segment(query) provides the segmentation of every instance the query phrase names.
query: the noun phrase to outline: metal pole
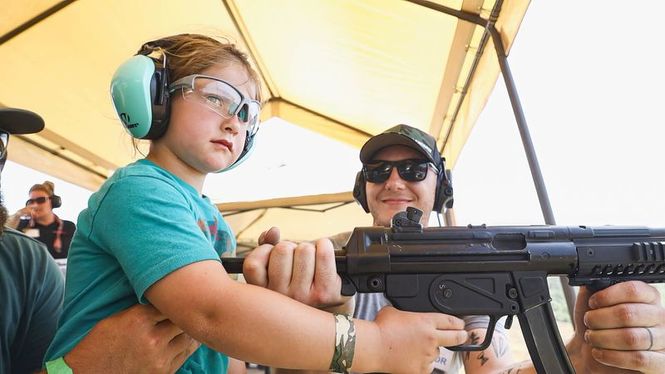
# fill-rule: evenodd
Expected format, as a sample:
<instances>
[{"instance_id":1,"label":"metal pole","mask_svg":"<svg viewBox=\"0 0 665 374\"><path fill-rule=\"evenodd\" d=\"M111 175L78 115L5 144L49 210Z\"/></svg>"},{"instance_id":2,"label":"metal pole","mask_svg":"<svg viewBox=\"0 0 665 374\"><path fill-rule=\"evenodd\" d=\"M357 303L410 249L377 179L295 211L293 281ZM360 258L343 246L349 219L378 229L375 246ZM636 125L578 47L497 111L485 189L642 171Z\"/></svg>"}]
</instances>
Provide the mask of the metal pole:
<instances>
[{"instance_id":1,"label":"metal pole","mask_svg":"<svg viewBox=\"0 0 665 374\"><path fill-rule=\"evenodd\" d=\"M539 165L517 92L500 36L494 25L496 18L494 11L489 21L477 15L454 9L426 0L408 0L409 2L453 16L457 18L483 27L491 35L500 67L511 103L527 158L543 215L546 224L556 225L547 192ZM560 280L566 301L571 321L574 325L574 308L576 296L575 290L567 284L565 278L561 276ZM499 0L495 6L495 10L501 7L502 0Z\"/></svg>"},{"instance_id":2,"label":"metal pole","mask_svg":"<svg viewBox=\"0 0 665 374\"><path fill-rule=\"evenodd\" d=\"M544 181L523 111L521 104L503 46L500 35L493 24L489 24L487 28L492 37L500 67L516 120L538 197L545 223L549 225L556 225L548 195ZM566 301L571 322L574 326L574 309L576 297L576 291L566 282L567 278L560 276L560 282Z\"/></svg>"}]
</instances>

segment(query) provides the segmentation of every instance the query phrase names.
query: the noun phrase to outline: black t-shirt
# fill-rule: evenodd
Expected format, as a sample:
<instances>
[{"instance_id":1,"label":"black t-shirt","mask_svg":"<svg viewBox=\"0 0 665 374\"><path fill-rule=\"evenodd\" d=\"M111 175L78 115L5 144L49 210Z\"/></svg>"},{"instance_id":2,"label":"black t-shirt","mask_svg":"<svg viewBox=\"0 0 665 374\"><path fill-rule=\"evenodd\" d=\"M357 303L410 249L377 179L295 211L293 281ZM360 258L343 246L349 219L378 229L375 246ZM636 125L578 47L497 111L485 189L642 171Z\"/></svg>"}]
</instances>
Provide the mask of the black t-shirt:
<instances>
[{"instance_id":1,"label":"black t-shirt","mask_svg":"<svg viewBox=\"0 0 665 374\"><path fill-rule=\"evenodd\" d=\"M58 219L48 225L42 225L35 222L33 227L30 226L30 220L21 220L17 228L28 236L32 237L40 241L46 245L50 254L55 258L65 258L67 257L72 238L76 228L75 224L73 222L66 220L62 220L62 231L60 235L61 247L59 251L54 248L54 243L59 226Z\"/></svg>"}]
</instances>

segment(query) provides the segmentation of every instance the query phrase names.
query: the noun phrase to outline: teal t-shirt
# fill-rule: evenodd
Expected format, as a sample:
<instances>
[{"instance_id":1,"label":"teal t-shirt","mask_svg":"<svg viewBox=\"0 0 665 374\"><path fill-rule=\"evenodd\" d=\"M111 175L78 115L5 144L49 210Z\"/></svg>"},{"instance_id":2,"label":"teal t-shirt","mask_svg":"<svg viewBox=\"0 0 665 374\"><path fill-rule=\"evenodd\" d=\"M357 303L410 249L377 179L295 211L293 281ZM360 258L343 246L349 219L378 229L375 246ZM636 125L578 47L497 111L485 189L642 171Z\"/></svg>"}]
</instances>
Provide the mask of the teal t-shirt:
<instances>
[{"instance_id":1,"label":"teal t-shirt","mask_svg":"<svg viewBox=\"0 0 665 374\"><path fill-rule=\"evenodd\" d=\"M138 302L148 303L143 294L150 286L170 273L184 266L203 260L220 260L220 255L235 250L236 242L229 227L217 209L207 197L201 197L194 188L169 172L146 160L140 160L115 172L89 200L87 208L79 215L76 232L69 252L63 312L56 335L46 354L48 360L63 356L81 340L97 322ZM180 373L200 372L213 373L226 373L228 357L203 345L181 366Z\"/></svg>"},{"instance_id":2,"label":"teal t-shirt","mask_svg":"<svg viewBox=\"0 0 665 374\"><path fill-rule=\"evenodd\" d=\"M13 229L5 228L0 231L0 373L11 373L24 374L33 373L41 368L44 354L56 331L57 319L61 312L64 288L64 280L57 265L42 243Z\"/></svg>"}]
</instances>

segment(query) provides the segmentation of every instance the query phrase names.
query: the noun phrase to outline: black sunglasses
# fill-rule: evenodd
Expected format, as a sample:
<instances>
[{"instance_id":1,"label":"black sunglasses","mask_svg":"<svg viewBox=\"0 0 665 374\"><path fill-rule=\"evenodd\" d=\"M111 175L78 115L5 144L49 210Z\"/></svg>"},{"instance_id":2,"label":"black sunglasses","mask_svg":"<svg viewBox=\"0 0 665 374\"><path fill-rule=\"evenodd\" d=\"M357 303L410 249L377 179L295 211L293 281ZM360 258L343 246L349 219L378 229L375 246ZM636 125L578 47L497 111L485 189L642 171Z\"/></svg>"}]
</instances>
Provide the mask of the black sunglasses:
<instances>
[{"instance_id":1,"label":"black sunglasses","mask_svg":"<svg viewBox=\"0 0 665 374\"><path fill-rule=\"evenodd\" d=\"M9 134L7 132L0 130L0 159L4 158L5 154L6 155L9 138Z\"/></svg>"},{"instance_id":2,"label":"black sunglasses","mask_svg":"<svg viewBox=\"0 0 665 374\"><path fill-rule=\"evenodd\" d=\"M50 197L39 197L32 199L28 199L26 202L26 206L30 205L34 203L41 204L45 203L49 198Z\"/></svg>"},{"instance_id":3,"label":"black sunglasses","mask_svg":"<svg viewBox=\"0 0 665 374\"><path fill-rule=\"evenodd\" d=\"M397 168L398 174L403 180L411 182L418 182L423 180L426 178L429 167L432 167L437 174L438 172L437 167L432 163L426 160L418 159L405 159L407 160L391 161L377 161L373 163L363 165L363 173L366 180L371 183L383 183L388 179L392 171L393 167Z\"/></svg>"}]
</instances>

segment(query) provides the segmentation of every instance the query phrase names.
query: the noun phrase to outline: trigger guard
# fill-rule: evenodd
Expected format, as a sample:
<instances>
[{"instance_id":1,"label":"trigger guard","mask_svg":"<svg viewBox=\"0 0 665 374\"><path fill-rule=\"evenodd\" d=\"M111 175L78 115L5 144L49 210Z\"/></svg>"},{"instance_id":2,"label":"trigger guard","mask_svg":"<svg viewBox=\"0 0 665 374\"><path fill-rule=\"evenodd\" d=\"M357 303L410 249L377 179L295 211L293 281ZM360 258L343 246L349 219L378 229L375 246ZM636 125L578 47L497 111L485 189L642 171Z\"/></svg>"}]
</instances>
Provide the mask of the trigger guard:
<instances>
[{"instance_id":1,"label":"trigger guard","mask_svg":"<svg viewBox=\"0 0 665 374\"><path fill-rule=\"evenodd\" d=\"M480 344L463 344L454 346L446 347L449 350L458 352L459 351L482 351L486 349L490 346L495 328L498 318L494 316L488 316L490 320L488 326L484 341Z\"/></svg>"}]
</instances>

